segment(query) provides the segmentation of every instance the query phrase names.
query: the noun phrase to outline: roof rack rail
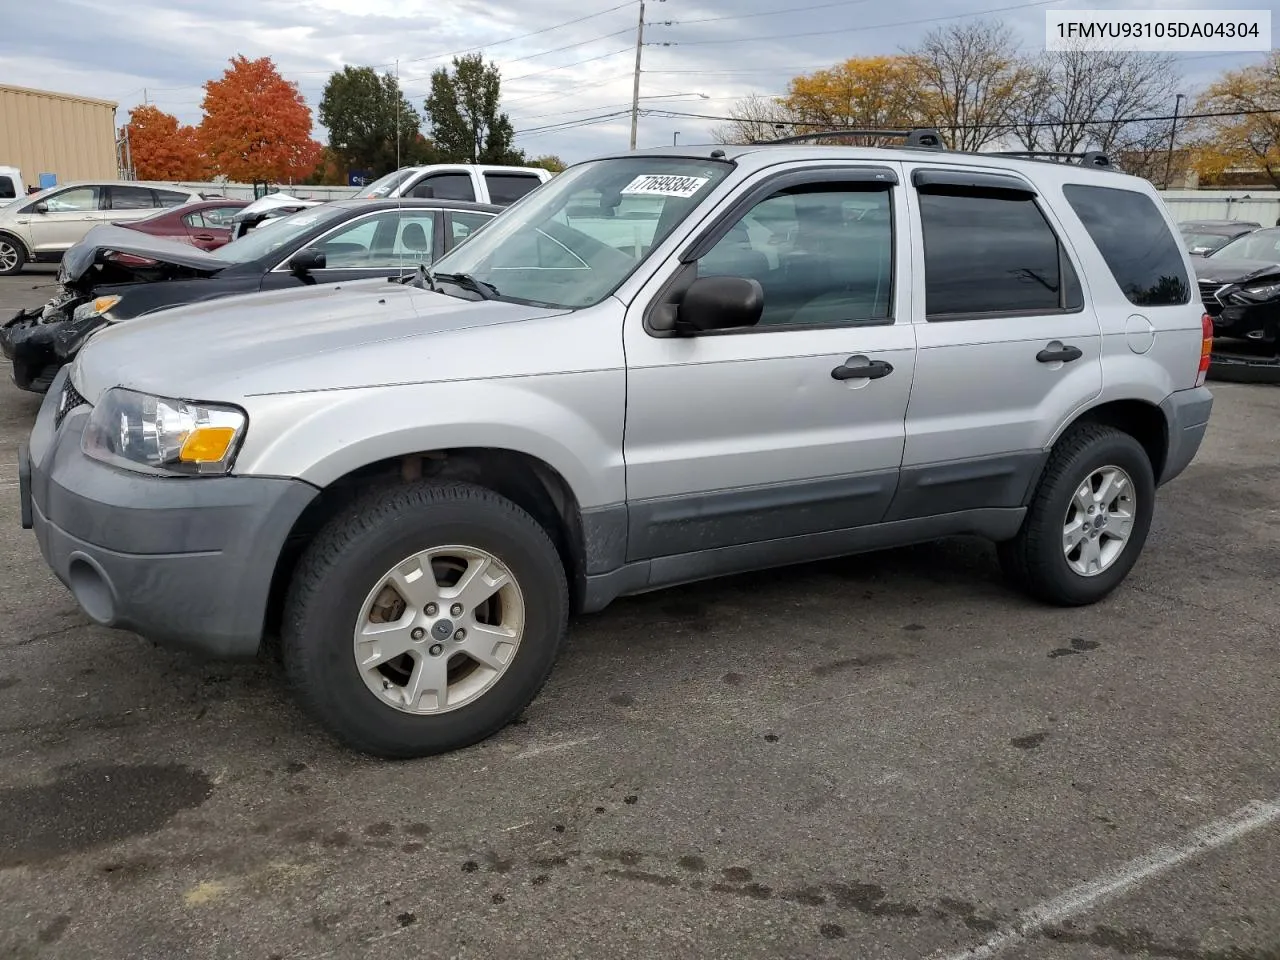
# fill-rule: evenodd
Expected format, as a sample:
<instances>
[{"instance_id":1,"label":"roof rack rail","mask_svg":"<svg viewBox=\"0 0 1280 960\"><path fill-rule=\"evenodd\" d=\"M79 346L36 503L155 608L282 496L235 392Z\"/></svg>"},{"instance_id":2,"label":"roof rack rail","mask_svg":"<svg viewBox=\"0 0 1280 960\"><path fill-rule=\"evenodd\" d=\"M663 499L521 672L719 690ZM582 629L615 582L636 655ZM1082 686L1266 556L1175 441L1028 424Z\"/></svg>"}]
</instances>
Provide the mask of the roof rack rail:
<instances>
[{"instance_id":1,"label":"roof rack rail","mask_svg":"<svg viewBox=\"0 0 1280 960\"><path fill-rule=\"evenodd\" d=\"M1057 160L1063 162L1078 160L1080 165L1107 168L1114 167L1107 155L1100 151L1068 152L1040 151L997 151L988 155L1022 158L1040 160Z\"/></svg>"},{"instance_id":2,"label":"roof rack rail","mask_svg":"<svg viewBox=\"0 0 1280 960\"><path fill-rule=\"evenodd\" d=\"M811 140L850 136L899 137L905 139L904 147L937 150L946 150L938 130L930 128L920 128L908 130L864 129L850 128L852 129L837 129L800 134L768 140L753 141L753 145L761 145L799 143Z\"/></svg>"}]
</instances>

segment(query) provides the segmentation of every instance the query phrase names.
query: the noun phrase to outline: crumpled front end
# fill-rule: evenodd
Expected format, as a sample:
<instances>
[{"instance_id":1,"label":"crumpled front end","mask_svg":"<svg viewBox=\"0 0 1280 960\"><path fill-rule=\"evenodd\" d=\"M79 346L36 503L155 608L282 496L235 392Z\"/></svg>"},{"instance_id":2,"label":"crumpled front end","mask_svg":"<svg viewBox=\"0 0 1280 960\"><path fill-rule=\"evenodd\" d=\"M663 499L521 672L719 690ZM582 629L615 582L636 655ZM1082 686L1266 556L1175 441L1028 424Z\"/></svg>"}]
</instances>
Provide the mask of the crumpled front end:
<instances>
[{"instance_id":1,"label":"crumpled front end","mask_svg":"<svg viewBox=\"0 0 1280 960\"><path fill-rule=\"evenodd\" d=\"M92 309L93 299L91 292L83 292L71 286L62 285L55 296L42 305L19 311L0 328L0 349L13 366L13 381L19 388L37 393L46 392L60 368L73 358L90 334L108 322L101 312L88 311L90 315L77 318L77 310L87 303Z\"/></svg>"}]
</instances>

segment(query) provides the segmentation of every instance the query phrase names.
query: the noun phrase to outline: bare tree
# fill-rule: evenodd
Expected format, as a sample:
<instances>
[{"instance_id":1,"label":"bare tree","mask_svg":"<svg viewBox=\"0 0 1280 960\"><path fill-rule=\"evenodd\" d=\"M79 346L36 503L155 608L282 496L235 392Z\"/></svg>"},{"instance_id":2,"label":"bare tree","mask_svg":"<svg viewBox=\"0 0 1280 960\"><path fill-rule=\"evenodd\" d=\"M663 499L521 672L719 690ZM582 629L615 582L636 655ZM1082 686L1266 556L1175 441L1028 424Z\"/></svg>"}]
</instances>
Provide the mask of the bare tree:
<instances>
[{"instance_id":1,"label":"bare tree","mask_svg":"<svg viewBox=\"0 0 1280 960\"><path fill-rule=\"evenodd\" d=\"M730 144L745 144L772 139L792 132L791 124L793 119L784 104L776 98L752 94L735 103L729 112L731 120L711 130L715 142Z\"/></svg>"},{"instance_id":2,"label":"bare tree","mask_svg":"<svg viewBox=\"0 0 1280 960\"><path fill-rule=\"evenodd\" d=\"M1065 152L1096 149L1126 160L1133 172L1150 177L1162 144L1167 154L1172 121L1143 119L1170 114L1180 79L1173 57L1136 52L1074 49L1044 53L1034 64L1034 79L1019 102L1017 119L1012 130L1026 149Z\"/></svg>"},{"instance_id":3,"label":"bare tree","mask_svg":"<svg viewBox=\"0 0 1280 960\"><path fill-rule=\"evenodd\" d=\"M994 22L970 21L932 30L919 46L907 52L917 73L922 92L922 109L929 122L939 130L952 149L974 151L999 140L1008 133L1008 125L1027 87L1035 78L1034 69L1020 51L1009 28Z\"/></svg>"}]
</instances>

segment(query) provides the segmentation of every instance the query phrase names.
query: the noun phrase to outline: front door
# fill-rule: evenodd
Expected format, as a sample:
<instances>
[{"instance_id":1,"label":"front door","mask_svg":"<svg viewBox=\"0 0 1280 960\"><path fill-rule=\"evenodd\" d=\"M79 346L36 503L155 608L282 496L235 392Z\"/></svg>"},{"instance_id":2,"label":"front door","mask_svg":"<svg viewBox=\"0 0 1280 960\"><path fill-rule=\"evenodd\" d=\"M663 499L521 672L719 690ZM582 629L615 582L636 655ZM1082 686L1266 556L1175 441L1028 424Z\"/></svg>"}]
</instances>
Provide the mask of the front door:
<instances>
[{"instance_id":1,"label":"front door","mask_svg":"<svg viewBox=\"0 0 1280 960\"><path fill-rule=\"evenodd\" d=\"M628 560L641 560L773 541L788 560L823 554L822 533L848 530L881 521L896 488L904 443L904 420L914 372L915 346L905 271L910 245L897 164L844 165L815 168L796 167L759 177L740 205L713 221L696 245L696 276L729 275L758 280L764 292L764 313L757 326L695 335L660 336L646 326L644 313L664 295L644 295L631 305L624 332L628 372L628 399L624 446L629 510Z\"/></svg>"},{"instance_id":2,"label":"front door","mask_svg":"<svg viewBox=\"0 0 1280 960\"><path fill-rule=\"evenodd\" d=\"M422 264L429 265L442 245L443 223L438 210L423 208L389 209L360 216L308 242L305 247L323 252L326 258L326 267L301 275L289 270L288 261L292 251L264 277L263 290L306 284L327 283L411 274Z\"/></svg>"},{"instance_id":3,"label":"front door","mask_svg":"<svg viewBox=\"0 0 1280 960\"><path fill-rule=\"evenodd\" d=\"M1025 502L1046 458L1045 447L1060 426L1102 392L1101 337L1097 315L1082 293L1076 254L1061 238L1066 234L1028 182L1014 174L931 168L925 164L907 165L913 216L919 238L912 252L918 344L916 379L908 409L901 485L887 519L909 519L973 509L1018 507Z\"/></svg>"},{"instance_id":4,"label":"front door","mask_svg":"<svg viewBox=\"0 0 1280 960\"><path fill-rule=\"evenodd\" d=\"M47 209L44 213L28 212L32 248L35 255L60 254L79 241L94 226L103 222L104 213L99 209L103 201L104 189L96 186L75 186L49 195L44 200Z\"/></svg>"}]
</instances>

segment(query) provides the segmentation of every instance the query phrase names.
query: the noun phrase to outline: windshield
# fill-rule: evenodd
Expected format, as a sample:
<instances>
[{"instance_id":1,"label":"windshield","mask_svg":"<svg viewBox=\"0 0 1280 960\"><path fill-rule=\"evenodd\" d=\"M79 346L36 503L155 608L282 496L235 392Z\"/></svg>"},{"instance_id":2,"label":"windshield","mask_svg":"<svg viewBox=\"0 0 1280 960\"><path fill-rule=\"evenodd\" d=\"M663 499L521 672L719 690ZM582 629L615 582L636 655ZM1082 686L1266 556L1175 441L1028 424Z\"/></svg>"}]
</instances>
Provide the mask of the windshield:
<instances>
[{"instance_id":1,"label":"windshield","mask_svg":"<svg viewBox=\"0 0 1280 960\"><path fill-rule=\"evenodd\" d=\"M1236 259L1241 260L1280 261L1280 228L1272 228L1259 230L1239 237L1214 251L1211 256L1225 260Z\"/></svg>"},{"instance_id":2,"label":"windshield","mask_svg":"<svg viewBox=\"0 0 1280 960\"><path fill-rule=\"evenodd\" d=\"M583 163L556 177L511 206L484 229L438 261L433 268L435 274L466 274L483 284L499 299L569 308L592 306L613 293L646 257L733 169L728 161L654 157L629 157Z\"/></svg>"},{"instance_id":3,"label":"windshield","mask_svg":"<svg viewBox=\"0 0 1280 960\"><path fill-rule=\"evenodd\" d=\"M408 178L414 174L415 170L413 168L395 171L386 175L370 184L354 195L353 199L375 199L385 197Z\"/></svg>"},{"instance_id":4,"label":"windshield","mask_svg":"<svg viewBox=\"0 0 1280 960\"><path fill-rule=\"evenodd\" d=\"M321 206L308 208L285 217L264 221L261 225L242 237L211 251L214 256L235 263L244 263L256 260L282 247L321 224L338 221L348 215L348 208L340 208ZM268 230L264 228L268 225L272 227Z\"/></svg>"},{"instance_id":5,"label":"windshield","mask_svg":"<svg viewBox=\"0 0 1280 960\"><path fill-rule=\"evenodd\" d=\"M1230 239L1228 235L1207 233L1183 233L1183 238L1190 252L1198 252L1211 251L1224 244Z\"/></svg>"}]
</instances>

